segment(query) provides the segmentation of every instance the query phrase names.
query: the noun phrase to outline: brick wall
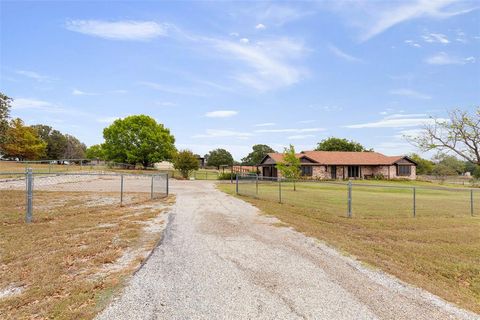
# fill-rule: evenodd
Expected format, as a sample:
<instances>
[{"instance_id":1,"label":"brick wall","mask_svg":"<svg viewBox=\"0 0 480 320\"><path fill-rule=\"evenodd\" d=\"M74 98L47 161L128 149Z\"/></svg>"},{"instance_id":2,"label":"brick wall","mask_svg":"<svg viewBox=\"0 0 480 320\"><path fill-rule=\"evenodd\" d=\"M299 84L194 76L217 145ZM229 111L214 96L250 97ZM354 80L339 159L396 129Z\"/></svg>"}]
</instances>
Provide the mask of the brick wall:
<instances>
[{"instance_id":1,"label":"brick wall","mask_svg":"<svg viewBox=\"0 0 480 320\"><path fill-rule=\"evenodd\" d=\"M325 170L325 166L321 165L322 166L313 166L312 174L312 178L321 179L330 179L330 177L331 177L329 172Z\"/></svg>"},{"instance_id":2,"label":"brick wall","mask_svg":"<svg viewBox=\"0 0 480 320\"><path fill-rule=\"evenodd\" d=\"M397 169L395 165L390 166L361 166L361 178L368 176L383 175L385 178L390 179L400 178L405 179L416 179L416 167L412 166L410 176L397 176L396 171ZM318 165L320 166L312 166L312 179L332 179L331 172L332 166ZM345 171L345 175L347 175L348 166L336 166L336 175L337 179L344 179L344 169ZM280 172L278 172L278 176L281 176Z\"/></svg>"}]
</instances>

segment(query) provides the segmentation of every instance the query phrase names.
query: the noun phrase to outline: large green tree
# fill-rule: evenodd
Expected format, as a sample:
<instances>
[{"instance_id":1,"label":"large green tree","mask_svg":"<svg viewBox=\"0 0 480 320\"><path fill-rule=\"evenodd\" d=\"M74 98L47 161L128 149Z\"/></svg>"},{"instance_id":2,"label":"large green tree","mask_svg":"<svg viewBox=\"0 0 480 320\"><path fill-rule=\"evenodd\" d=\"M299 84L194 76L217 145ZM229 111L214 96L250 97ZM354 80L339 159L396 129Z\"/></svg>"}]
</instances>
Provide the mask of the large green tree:
<instances>
[{"instance_id":1,"label":"large green tree","mask_svg":"<svg viewBox=\"0 0 480 320\"><path fill-rule=\"evenodd\" d=\"M344 151L357 152L372 151L371 149L367 150L364 146L359 143L352 140L348 140L343 138L330 137L319 142L315 150L318 151Z\"/></svg>"},{"instance_id":2,"label":"large green tree","mask_svg":"<svg viewBox=\"0 0 480 320\"><path fill-rule=\"evenodd\" d=\"M197 156L192 153L191 151L187 150L182 150L175 155L174 160L174 167L175 169L180 171L182 177L187 178L188 178L189 175L191 171L200 169L199 168L199 162Z\"/></svg>"},{"instance_id":3,"label":"large green tree","mask_svg":"<svg viewBox=\"0 0 480 320\"><path fill-rule=\"evenodd\" d=\"M480 178L480 165L475 164L467 161L466 163L465 161L465 172L470 172L476 179Z\"/></svg>"},{"instance_id":4,"label":"large green tree","mask_svg":"<svg viewBox=\"0 0 480 320\"><path fill-rule=\"evenodd\" d=\"M242 159L242 163L245 165L253 166L259 164L262 159L269 153L272 153L277 152L267 145L261 144L257 144L252 147L253 151L249 153L246 157Z\"/></svg>"},{"instance_id":5,"label":"large green tree","mask_svg":"<svg viewBox=\"0 0 480 320\"><path fill-rule=\"evenodd\" d=\"M66 134L65 136L66 142L66 146L64 152L63 158L68 159L84 159L85 157L86 145L78 140L76 137Z\"/></svg>"},{"instance_id":6,"label":"large green tree","mask_svg":"<svg viewBox=\"0 0 480 320\"><path fill-rule=\"evenodd\" d=\"M438 153L433 159L436 163L434 169L437 175L456 175L464 173L466 170L466 166L465 162L460 160L454 156L442 153ZM439 174L439 172L447 173L449 174Z\"/></svg>"},{"instance_id":7,"label":"large green tree","mask_svg":"<svg viewBox=\"0 0 480 320\"><path fill-rule=\"evenodd\" d=\"M49 126L40 124L32 126L37 132L40 137L47 143L46 154L46 159L60 159L64 157L67 146L67 138L60 131L56 130Z\"/></svg>"},{"instance_id":8,"label":"large green tree","mask_svg":"<svg viewBox=\"0 0 480 320\"><path fill-rule=\"evenodd\" d=\"M207 166L212 166L217 167L218 170L222 165L226 165L231 166L234 162L233 157L230 152L224 149L219 149L211 150L206 156L205 154L205 159L207 159Z\"/></svg>"},{"instance_id":9,"label":"large green tree","mask_svg":"<svg viewBox=\"0 0 480 320\"><path fill-rule=\"evenodd\" d=\"M176 151L174 144L175 140L169 129L158 123L151 117L144 115L133 115L122 119L118 119L103 131L105 142L103 146L107 159L117 162L133 164L141 163L145 168L156 162L172 159Z\"/></svg>"},{"instance_id":10,"label":"large green tree","mask_svg":"<svg viewBox=\"0 0 480 320\"><path fill-rule=\"evenodd\" d=\"M6 135L9 125L8 121L9 117L9 111L10 113L12 99L1 92L0 93L0 145L4 143L6 139ZM1 155L2 151L0 148L0 153Z\"/></svg>"},{"instance_id":11,"label":"large green tree","mask_svg":"<svg viewBox=\"0 0 480 320\"><path fill-rule=\"evenodd\" d=\"M416 172L419 175L427 175L432 174L435 164L433 161L426 159L423 158L417 154L413 153L409 155L410 158L417 163Z\"/></svg>"},{"instance_id":12,"label":"large green tree","mask_svg":"<svg viewBox=\"0 0 480 320\"><path fill-rule=\"evenodd\" d=\"M18 118L11 120L6 132L6 139L0 146L7 157L17 158L21 160L35 160L44 156L45 154L47 143L42 140L35 129L29 126L25 126L22 120Z\"/></svg>"},{"instance_id":13,"label":"large green tree","mask_svg":"<svg viewBox=\"0 0 480 320\"><path fill-rule=\"evenodd\" d=\"M276 167L283 177L292 180L294 187L294 191L296 191L296 180L300 179L301 169L301 161L296 155L295 149L293 145L288 146L290 147L284 149L283 158L279 163L277 163Z\"/></svg>"},{"instance_id":14,"label":"large green tree","mask_svg":"<svg viewBox=\"0 0 480 320\"><path fill-rule=\"evenodd\" d=\"M100 144L95 144L97 145L93 145L87 148L86 153L86 157L89 159L97 159L104 160L105 158L105 152L102 145Z\"/></svg>"}]
</instances>

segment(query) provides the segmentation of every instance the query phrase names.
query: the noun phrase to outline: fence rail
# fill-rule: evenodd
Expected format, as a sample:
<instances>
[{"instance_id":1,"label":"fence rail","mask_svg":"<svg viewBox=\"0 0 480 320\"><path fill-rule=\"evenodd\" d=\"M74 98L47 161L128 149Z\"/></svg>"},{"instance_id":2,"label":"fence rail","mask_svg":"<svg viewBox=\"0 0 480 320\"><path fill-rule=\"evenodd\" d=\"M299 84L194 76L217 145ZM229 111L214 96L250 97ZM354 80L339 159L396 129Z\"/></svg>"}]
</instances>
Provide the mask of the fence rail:
<instances>
[{"instance_id":1,"label":"fence rail","mask_svg":"<svg viewBox=\"0 0 480 320\"><path fill-rule=\"evenodd\" d=\"M86 207L109 205L122 205L160 198L168 196L169 190L169 179L168 174L135 174L113 173L55 173L35 172L29 167L24 173L0 172L0 220L17 220L24 212L26 222L30 223L37 214L45 216L52 212L58 212L63 207L71 206Z\"/></svg>"},{"instance_id":2,"label":"fence rail","mask_svg":"<svg viewBox=\"0 0 480 320\"><path fill-rule=\"evenodd\" d=\"M357 216L361 217L390 216L462 216L469 215L473 216L480 215L480 190L459 187L451 188L436 186L428 186L385 184L353 182L306 180L290 180L283 178L274 178L255 175L237 175L235 189L237 194L297 206L322 210L350 217Z\"/></svg>"},{"instance_id":3,"label":"fence rail","mask_svg":"<svg viewBox=\"0 0 480 320\"><path fill-rule=\"evenodd\" d=\"M91 159L57 159L53 160L34 160L18 161L0 160L0 168L1 172L6 172L6 171L18 173L23 173L26 169L31 168L36 173L77 172L82 171L115 170L131 170L136 169L136 166L131 164L119 163L111 161L107 161ZM156 170L150 167L148 168L142 168L142 170Z\"/></svg>"}]
</instances>

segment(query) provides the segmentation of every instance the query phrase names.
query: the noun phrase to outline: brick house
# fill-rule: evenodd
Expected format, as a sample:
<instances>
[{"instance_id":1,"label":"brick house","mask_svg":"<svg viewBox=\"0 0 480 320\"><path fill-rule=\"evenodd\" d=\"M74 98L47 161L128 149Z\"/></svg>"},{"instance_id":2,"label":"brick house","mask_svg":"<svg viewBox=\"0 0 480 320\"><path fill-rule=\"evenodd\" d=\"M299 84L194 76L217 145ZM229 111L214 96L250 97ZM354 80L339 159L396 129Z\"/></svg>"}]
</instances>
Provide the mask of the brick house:
<instances>
[{"instance_id":1,"label":"brick house","mask_svg":"<svg viewBox=\"0 0 480 320\"><path fill-rule=\"evenodd\" d=\"M313 151L305 151L296 155L301 160L301 175L306 178L323 179L360 179L369 178L380 175L388 179L402 178L411 179L416 179L416 164L413 160L406 156L387 156L377 152L347 152ZM276 167L277 163L282 161L283 157L283 153L268 153L262 160L258 166L262 175L266 177L277 177L280 175Z\"/></svg>"}]
</instances>

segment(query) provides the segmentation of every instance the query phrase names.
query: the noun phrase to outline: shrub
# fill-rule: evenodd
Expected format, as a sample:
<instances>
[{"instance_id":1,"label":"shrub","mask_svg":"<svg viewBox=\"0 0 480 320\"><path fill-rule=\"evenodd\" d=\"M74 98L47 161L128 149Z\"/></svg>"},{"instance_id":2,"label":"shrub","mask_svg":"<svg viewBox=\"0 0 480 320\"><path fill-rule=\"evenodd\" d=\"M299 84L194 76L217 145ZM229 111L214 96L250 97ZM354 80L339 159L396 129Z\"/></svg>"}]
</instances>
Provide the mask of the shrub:
<instances>
[{"instance_id":1,"label":"shrub","mask_svg":"<svg viewBox=\"0 0 480 320\"><path fill-rule=\"evenodd\" d=\"M220 173L218 176L218 180L232 180L230 179L236 180L236 173L224 172L225 173Z\"/></svg>"},{"instance_id":2,"label":"shrub","mask_svg":"<svg viewBox=\"0 0 480 320\"><path fill-rule=\"evenodd\" d=\"M195 171L193 170L198 170L199 166L198 160L192 152L188 150L184 150L177 153L174 158L174 168L180 172L183 178L188 178L190 172Z\"/></svg>"}]
</instances>

